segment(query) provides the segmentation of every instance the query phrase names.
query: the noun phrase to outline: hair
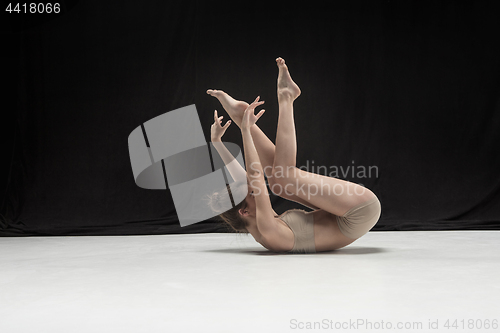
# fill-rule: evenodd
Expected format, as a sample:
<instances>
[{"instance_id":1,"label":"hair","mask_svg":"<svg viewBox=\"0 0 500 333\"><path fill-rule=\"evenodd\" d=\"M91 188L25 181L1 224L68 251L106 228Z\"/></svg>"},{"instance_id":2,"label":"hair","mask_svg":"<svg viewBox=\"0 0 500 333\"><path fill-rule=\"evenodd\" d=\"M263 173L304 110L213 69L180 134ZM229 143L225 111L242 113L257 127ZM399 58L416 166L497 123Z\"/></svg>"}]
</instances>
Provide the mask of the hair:
<instances>
[{"instance_id":1,"label":"hair","mask_svg":"<svg viewBox=\"0 0 500 333\"><path fill-rule=\"evenodd\" d=\"M230 186L226 185L227 186L218 192L214 192L213 194L208 196L209 205L212 211L216 212L223 221L224 225L229 226L229 232L244 233L249 233L247 229L247 224L239 212L240 209L245 209L247 206L246 200L242 201L229 210L221 212L223 207L231 206L230 195L232 196L232 192ZM243 182L239 182L235 184L239 186L243 185Z\"/></svg>"}]
</instances>

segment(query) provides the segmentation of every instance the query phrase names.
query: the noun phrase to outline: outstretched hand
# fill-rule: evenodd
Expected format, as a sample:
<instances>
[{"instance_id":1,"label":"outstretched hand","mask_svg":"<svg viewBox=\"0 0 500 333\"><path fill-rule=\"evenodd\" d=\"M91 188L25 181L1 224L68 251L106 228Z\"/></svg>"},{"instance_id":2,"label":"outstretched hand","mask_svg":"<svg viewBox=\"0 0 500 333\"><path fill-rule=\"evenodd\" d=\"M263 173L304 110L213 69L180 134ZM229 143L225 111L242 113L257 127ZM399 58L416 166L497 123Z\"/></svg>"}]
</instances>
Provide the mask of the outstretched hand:
<instances>
[{"instance_id":1,"label":"outstretched hand","mask_svg":"<svg viewBox=\"0 0 500 333\"><path fill-rule=\"evenodd\" d=\"M248 106L244 112L241 124L241 129L248 129L255 124L258 119L263 115L265 111L264 109L260 111L257 115L254 114L255 108L260 105L264 104L264 101L259 101L260 96L258 96L254 102Z\"/></svg>"},{"instance_id":2,"label":"outstretched hand","mask_svg":"<svg viewBox=\"0 0 500 333\"><path fill-rule=\"evenodd\" d=\"M221 139L224 134L226 130L230 125L232 120L228 120L224 126L221 125L221 121L223 117L223 116L218 117L217 110L215 110L214 113L214 122L211 127L211 139L212 141L216 141L221 140Z\"/></svg>"}]
</instances>

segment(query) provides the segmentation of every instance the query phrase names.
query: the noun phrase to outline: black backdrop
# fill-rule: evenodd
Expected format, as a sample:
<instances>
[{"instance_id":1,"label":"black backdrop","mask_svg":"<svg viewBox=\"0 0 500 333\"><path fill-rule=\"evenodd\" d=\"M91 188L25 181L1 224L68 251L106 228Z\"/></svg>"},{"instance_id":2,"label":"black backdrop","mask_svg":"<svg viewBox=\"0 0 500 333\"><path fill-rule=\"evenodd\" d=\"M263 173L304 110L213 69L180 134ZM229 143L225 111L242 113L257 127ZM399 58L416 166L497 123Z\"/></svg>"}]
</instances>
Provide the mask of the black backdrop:
<instances>
[{"instance_id":1,"label":"black backdrop","mask_svg":"<svg viewBox=\"0 0 500 333\"><path fill-rule=\"evenodd\" d=\"M2 54L2 80L7 83L2 114L1 235L97 235L225 232L215 219L180 228L169 191L137 188L131 170L127 140L129 133L143 122L171 110L195 103L208 141L214 108L223 111L217 100L205 94L207 88L223 89L238 99L250 101L260 94L267 112L258 124L274 142L278 113L275 87L277 72L275 57L285 58L292 75L303 91L295 106L298 146L297 166L356 167L376 167L369 178L339 174L341 178L364 184L379 196L384 211L374 230L498 229L500 225L500 131L500 79L499 13L494 2L410 1L388 1L290 2L282 6L252 2L228 8L226 3L177 1L87 1L62 1L64 15L52 16L2 13L2 38L6 46ZM279 213L296 205L273 196L274 209ZM243 145L236 126L232 124L224 139Z\"/></svg>"}]
</instances>

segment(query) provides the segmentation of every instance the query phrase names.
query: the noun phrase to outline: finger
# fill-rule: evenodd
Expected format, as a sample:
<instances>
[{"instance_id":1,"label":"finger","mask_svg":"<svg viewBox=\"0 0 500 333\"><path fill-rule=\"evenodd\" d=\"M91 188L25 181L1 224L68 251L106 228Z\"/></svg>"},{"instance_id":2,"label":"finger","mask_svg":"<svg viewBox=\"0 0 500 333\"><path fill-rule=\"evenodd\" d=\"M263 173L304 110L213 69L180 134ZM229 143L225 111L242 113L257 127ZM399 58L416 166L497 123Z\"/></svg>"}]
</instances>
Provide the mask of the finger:
<instances>
[{"instance_id":1,"label":"finger","mask_svg":"<svg viewBox=\"0 0 500 333\"><path fill-rule=\"evenodd\" d=\"M221 117L218 117L219 123L223 118L223 116L219 116Z\"/></svg>"},{"instance_id":2,"label":"finger","mask_svg":"<svg viewBox=\"0 0 500 333\"><path fill-rule=\"evenodd\" d=\"M231 124L231 120L228 120L224 126L223 129L227 129L230 125Z\"/></svg>"},{"instance_id":3,"label":"finger","mask_svg":"<svg viewBox=\"0 0 500 333\"><path fill-rule=\"evenodd\" d=\"M250 108L254 109L259 106L265 103L263 102L265 101L258 101L260 102L255 102L250 105Z\"/></svg>"},{"instance_id":4,"label":"finger","mask_svg":"<svg viewBox=\"0 0 500 333\"><path fill-rule=\"evenodd\" d=\"M261 96L256 96L258 97L254 100L255 101L250 104L254 106L258 105L260 97Z\"/></svg>"},{"instance_id":5,"label":"finger","mask_svg":"<svg viewBox=\"0 0 500 333\"><path fill-rule=\"evenodd\" d=\"M263 114L264 114L265 110L264 109L260 111L256 116L257 121Z\"/></svg>"}]
</instances>

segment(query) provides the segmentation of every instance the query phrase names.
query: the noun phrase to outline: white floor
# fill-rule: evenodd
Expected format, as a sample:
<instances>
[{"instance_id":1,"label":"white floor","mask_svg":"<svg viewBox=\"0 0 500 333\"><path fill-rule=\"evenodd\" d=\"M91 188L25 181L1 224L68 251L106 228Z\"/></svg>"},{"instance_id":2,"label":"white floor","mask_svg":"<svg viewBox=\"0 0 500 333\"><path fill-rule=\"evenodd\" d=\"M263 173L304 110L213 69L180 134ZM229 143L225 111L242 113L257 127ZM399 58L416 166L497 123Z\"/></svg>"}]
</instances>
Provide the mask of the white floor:
<instances>
[{"instance_id":1,"label":"white floor","mask_svg":"<svg viewBox=\"0 0 500 333\"><path fill-rule=\"evenodd\" d=\"M17 332L55 333L60 332L291 332L384 332L390 329L396 332L498 332L500 315L500 231L421 231L417 232L371 232L346 248L332 252L307 255L281 255L268 252L249 236L229 234L166 235L157 236L0 238L0 332L10 333Z\"/></svg>"}]
</instances>

